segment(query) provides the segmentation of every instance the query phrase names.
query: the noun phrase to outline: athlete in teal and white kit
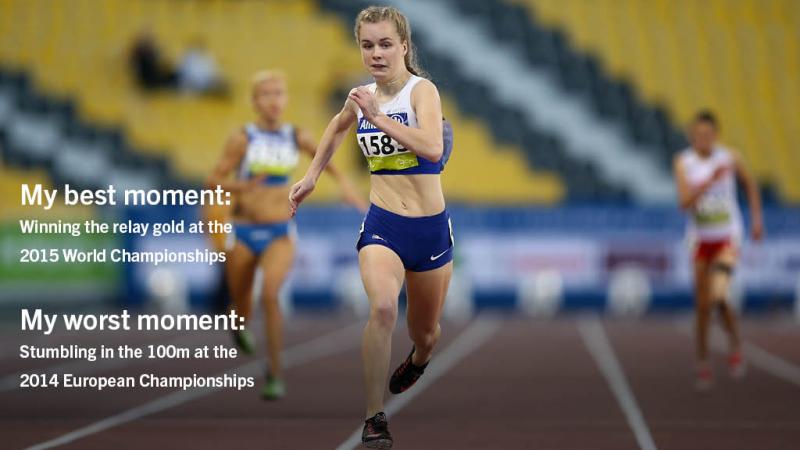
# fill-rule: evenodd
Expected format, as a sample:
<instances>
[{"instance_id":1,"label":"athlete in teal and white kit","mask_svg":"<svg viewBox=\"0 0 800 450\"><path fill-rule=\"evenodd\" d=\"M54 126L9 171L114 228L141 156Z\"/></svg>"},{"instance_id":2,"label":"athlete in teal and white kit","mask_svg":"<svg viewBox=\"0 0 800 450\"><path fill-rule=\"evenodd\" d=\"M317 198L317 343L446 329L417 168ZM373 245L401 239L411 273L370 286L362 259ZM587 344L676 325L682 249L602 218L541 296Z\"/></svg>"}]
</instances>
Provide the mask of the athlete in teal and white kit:
<instances>
[{"instance_id":1,"label":"athlete in teal and white kit","mask_svg":"<svg viewBox=\"0 0 800 450\"><path fill-rule=\"evenodd\" d=\"M295 250L295 228L285 202L289 192L289 178L299 161L301 151L313 156L316 145L308 133L282 121L282 115L288 101L286 78L279 72L264 71L255 76L252 89L252 100L257 120L234 132L225 145L224 152L208 181L209 186L219 185L236 195L233 217L236 242L227 254L226 273L234 310L248 320L251 314L253 282L256 269L260 267L263 275L262 298L264 307L269 367L262 394L265 399L277 399L285 394L280 357L282 346L282 320L278 302L279 292L292 266ZM345 201L365 210L367 205L354 191L347 179L328 166L328 171L340 184ZM247 353L253 353L253 339L249 332L239 332L234 335L238 345ZM234 180L228 178L235 174Z\"/></svg>"}]
</instances>

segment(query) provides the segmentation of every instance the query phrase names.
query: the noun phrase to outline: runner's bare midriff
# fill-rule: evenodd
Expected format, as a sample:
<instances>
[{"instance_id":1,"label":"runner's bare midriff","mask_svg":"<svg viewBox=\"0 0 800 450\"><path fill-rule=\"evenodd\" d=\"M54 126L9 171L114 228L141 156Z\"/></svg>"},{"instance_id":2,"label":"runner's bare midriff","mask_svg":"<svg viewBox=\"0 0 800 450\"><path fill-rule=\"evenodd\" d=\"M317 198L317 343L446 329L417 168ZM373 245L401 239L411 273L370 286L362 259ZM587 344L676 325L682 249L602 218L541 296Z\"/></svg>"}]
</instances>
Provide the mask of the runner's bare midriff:
<instances>
[{"instance_id":1,"label":"runner's bare midriff","mask_svg":"<svg viewBox=\"0 0 800 450\"><path fill-rule=\"evenodd\" d=\"M275 223L284 222L290 220L290 213L287 199L289 195L289 184L282 186L259 186L256 188L238 195L234 216L234 220L241 223Z\"/></svg>"},{"instance_id":2,"label":"runner's bare midriff","mask_svg":"<svg viewBox=\"0 0 800 450\"><path fill-rule=\"evenodd\" d=\"M445 209L445 202L441 186L440 176L436 174L417 174L413 175L371 175L371 184L370 201L375 205L399 215L410 217L421 217L439 214Z\"/></svg>"}]
</instances>

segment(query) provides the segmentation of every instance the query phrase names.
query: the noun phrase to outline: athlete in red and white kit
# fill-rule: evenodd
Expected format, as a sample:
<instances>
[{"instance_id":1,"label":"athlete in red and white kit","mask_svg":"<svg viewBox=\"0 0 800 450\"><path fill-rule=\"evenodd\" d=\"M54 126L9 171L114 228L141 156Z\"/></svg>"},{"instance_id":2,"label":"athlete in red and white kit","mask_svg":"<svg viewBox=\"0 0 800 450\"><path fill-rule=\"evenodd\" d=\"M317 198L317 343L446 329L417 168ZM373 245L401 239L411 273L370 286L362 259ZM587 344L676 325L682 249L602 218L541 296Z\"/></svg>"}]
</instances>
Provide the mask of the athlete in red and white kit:
<instances>
[{"instance_id":1,"label":"athlete in red and white kit","mask_svg":"<svg viewBox=\"0 0 800 450\"><path fill-rule=\"evenodd\" d=\"M688 214L687 236L692 244L694 265L696 322L696 352L697 360L696 387L701 390L710 388L713 384L713 373L708 356L708 335L712 311L719 310L730 344L728 366L730 374L735 378L744 377L745 365L742 357L740 335L735 312L729 302L729 287L737 259L743 228L741 214L737 203L736 178L740 180L745 190L751 218L750 233L754 241L760 241L764 233L761 204L757 186L737 154L717 142L719 126L715 115L708 111L701 111L696 115L689 128L690 147L678 154L674 161L674 170L680 205Z\"/></svg>"}]
</instances>

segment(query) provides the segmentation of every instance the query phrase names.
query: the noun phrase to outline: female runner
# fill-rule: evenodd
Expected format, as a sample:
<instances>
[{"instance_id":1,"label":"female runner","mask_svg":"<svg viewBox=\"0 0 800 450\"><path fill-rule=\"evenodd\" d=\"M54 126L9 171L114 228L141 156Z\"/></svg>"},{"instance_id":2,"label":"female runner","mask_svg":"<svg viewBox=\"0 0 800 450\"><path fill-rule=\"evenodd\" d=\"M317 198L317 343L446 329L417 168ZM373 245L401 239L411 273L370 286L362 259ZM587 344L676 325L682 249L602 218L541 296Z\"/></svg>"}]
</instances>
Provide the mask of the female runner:
<instances>
[{"instance_id":1,"label":"female runner","mask_svg":"<svg viewBox=\"0 0 800 450\"><path fill-rule=\"evenodd\" d=\"M282 379L280 355L282 347L282 320L278 302L279 291L292 266L295 250L295 227L284 204L289 191L288 179L299 160L300 150L313 156L316 144L307 132L283 121L282 116L288 101L286 77L279 72L263 71L255 75L252 87L252 103L257 116L256 121L234 132L225 145L223 154L208 180L209 185L218 185L236 195L236 204L233 212L235 243L227 255L226 274L234 309L247 320L250 316L254 275L257 268L261 268L263 277L262 298L264 308L269 366L262 395L266 399L277 399L285 396L285 385ZM341 176L331 165L326 169L340 184L345 201L366 211L366 203L361 200L345 177ZM249 332L238 332L233 335L240 348L248 354L254 351L253 337ZM228 180L232 172L236 173L235 179Z\"/></svg>"},{"instance_id":2,"label":"female runner","mask_svg":"<svg viewBox=\"0 0 800 450\"><path fill-rule=\"evenodd\" d=\"M405 16L393 7L369 7L359 13L355 25L355 35L360 48L364 66L376 82L351 90L342 109L331 121L323 135L316 155L303 179L292 187L289 199L292 213L313 190L317 180L352 124L357 124L357 140L371 171L370 208L363 222L357 244L361 277L370 302L370 315L364 331L362 349L366 390L366 419L361 441L369 448L391 448L392 440L382 408L391 351L391 337L398 314L398 297L404 280L407 286L407 324L413 346L406 360L394 372L389 383L390 392L397 394L411 387L424 372L440 334L439 320L452 271L453 241L440 180L446 154L443 136L443 121L438 91L433 83L422 77L416 62L409 23Z\"/></svg>"},{"instance_id":3,"label":"female runner","mask_svg":"<svg viewBox=\"0 0 800 450\"><path fill-rule=\"evenodd\" d=\"M695 385L698 390L709 389L713 383L713 372L708 360L708 335L712 310L716 308L720 312L724 327L729 337L730 349L728 360L729 372L735 379L744 376L745 367L741 352L740 336L735 312L728 302L728 295L732 274L737 261L742 222L736 196L736 176L740 179L745 189L751 215L751 238L757 242L763 235L763 225L760 199L756 184L738 156L717 142L718 122L712 112L701 111L695 117L690 126L689 134L691 146L675 157L674 170L680 205L689 213L688 236L694 244L694 262L696 321L696 351L698 363Z\"/></svg>"}]
</instances>

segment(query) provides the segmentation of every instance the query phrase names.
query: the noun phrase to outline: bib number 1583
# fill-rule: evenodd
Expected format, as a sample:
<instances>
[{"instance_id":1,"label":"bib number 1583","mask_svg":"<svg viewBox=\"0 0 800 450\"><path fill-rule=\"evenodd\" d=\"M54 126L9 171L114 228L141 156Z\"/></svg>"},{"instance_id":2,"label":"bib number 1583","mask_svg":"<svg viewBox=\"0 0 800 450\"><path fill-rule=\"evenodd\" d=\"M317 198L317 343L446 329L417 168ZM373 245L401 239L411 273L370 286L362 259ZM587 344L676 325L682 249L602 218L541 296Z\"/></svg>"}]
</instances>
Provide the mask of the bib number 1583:
<instances>
[{"instance_id":1,"label":"bib number 1583","mask_svg":"<svg viewBox=\"0 0 800 450\"><path fill-rule=\"evenodd\" d=\"M366 136L360 136L359 140L365 152L369 155L389 155L398 152L404 152L408 150L400 145L389 136L385 134L370 134L368 140Z\"/></svg>"}]
</instances>

